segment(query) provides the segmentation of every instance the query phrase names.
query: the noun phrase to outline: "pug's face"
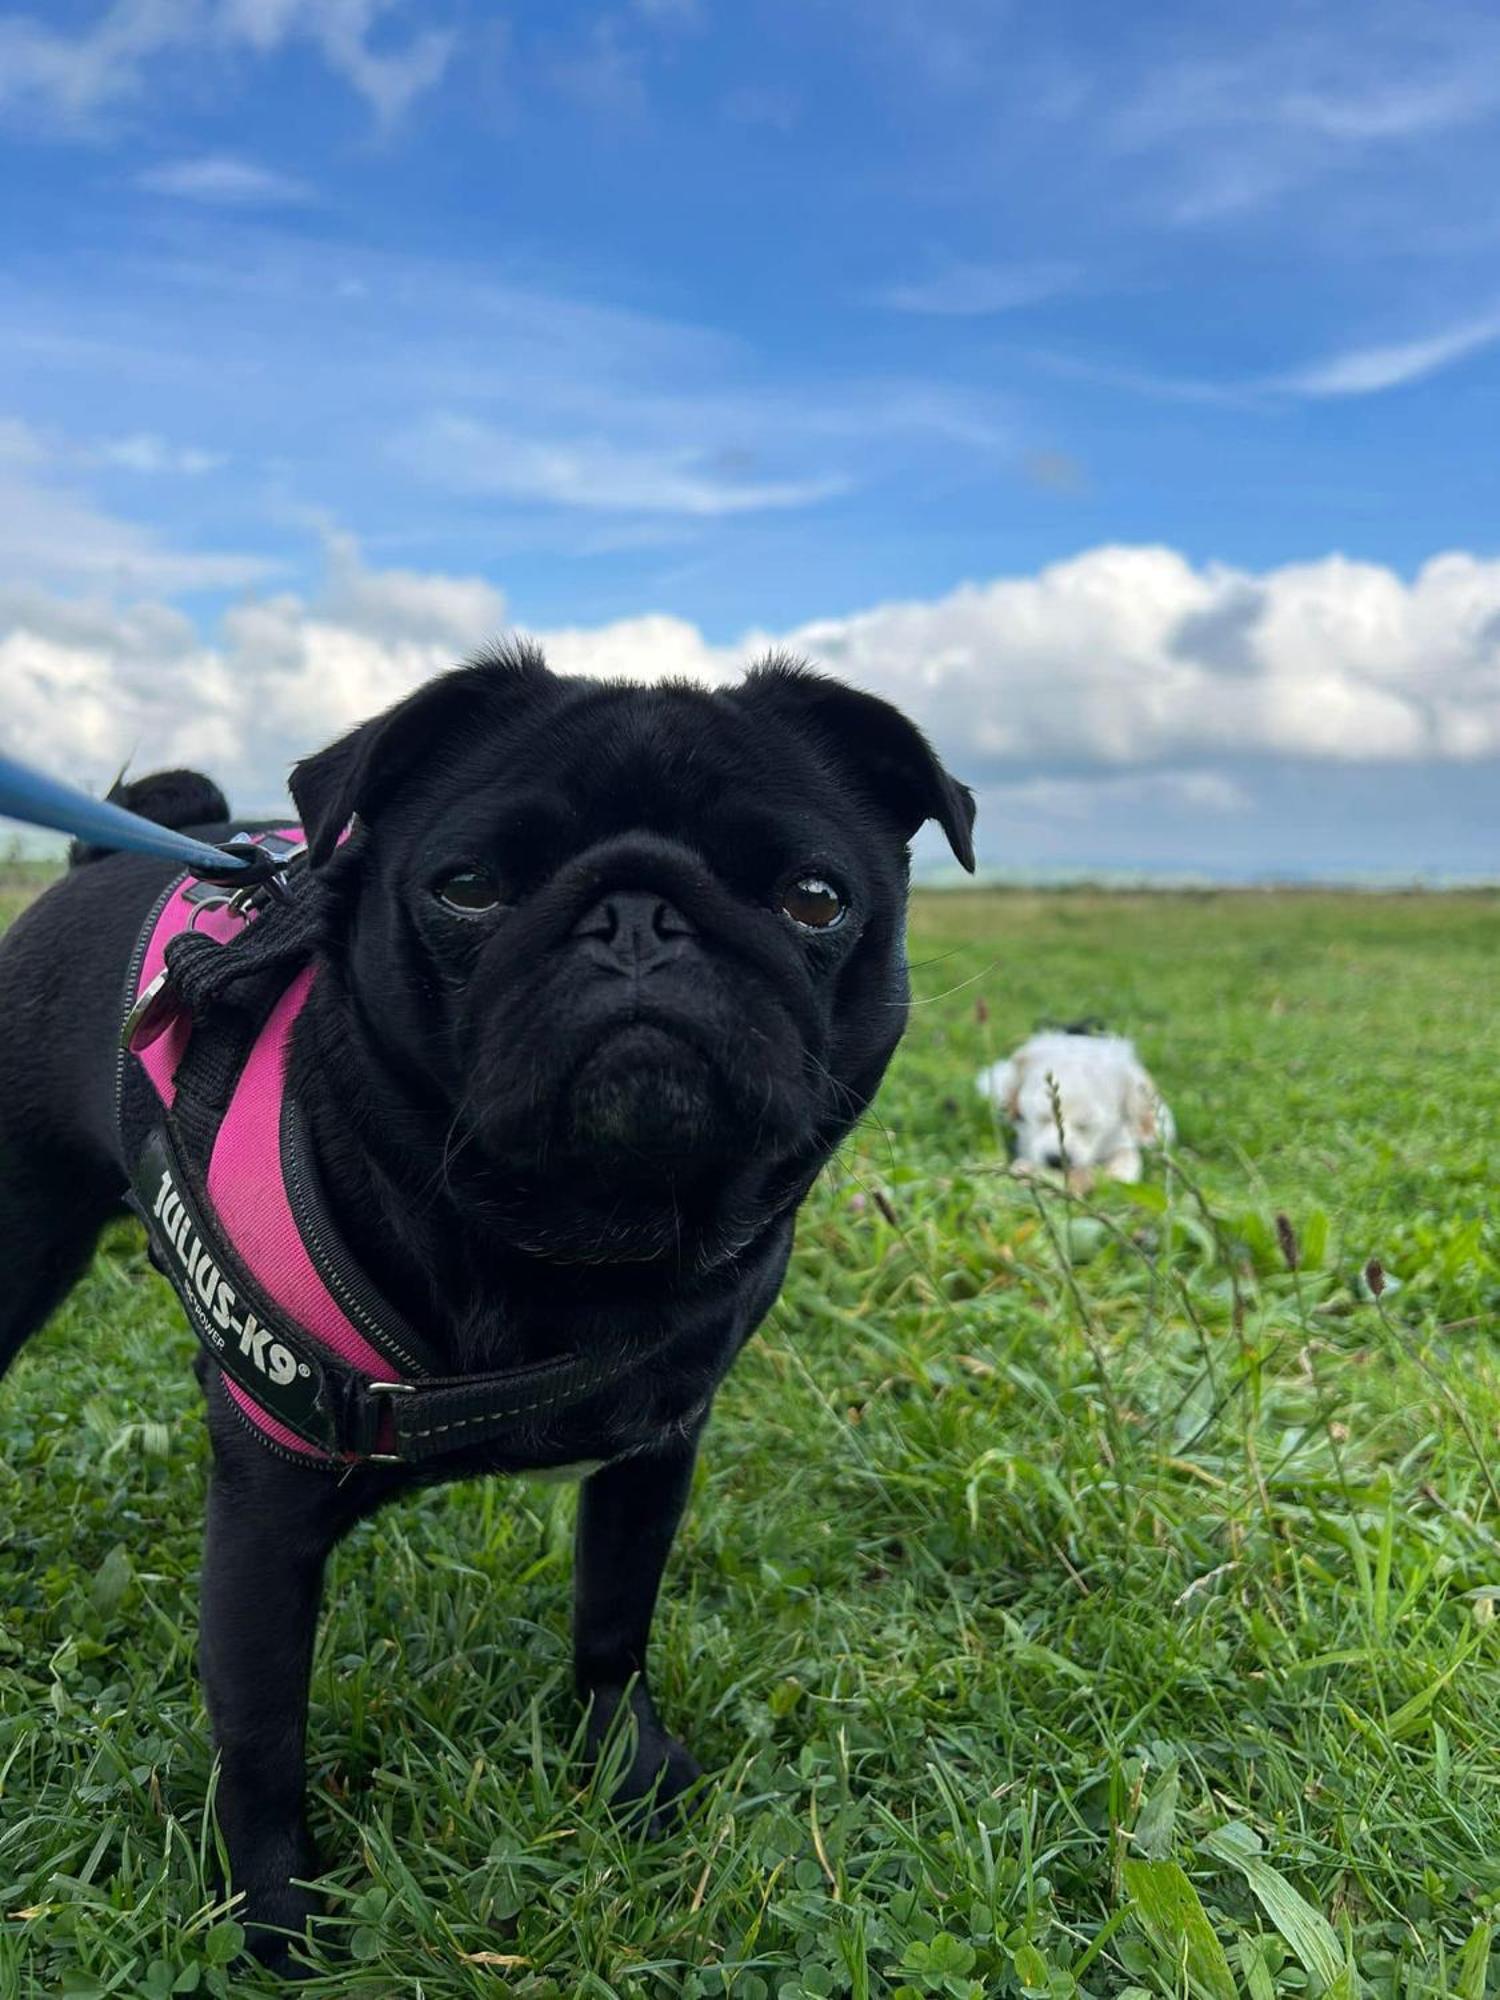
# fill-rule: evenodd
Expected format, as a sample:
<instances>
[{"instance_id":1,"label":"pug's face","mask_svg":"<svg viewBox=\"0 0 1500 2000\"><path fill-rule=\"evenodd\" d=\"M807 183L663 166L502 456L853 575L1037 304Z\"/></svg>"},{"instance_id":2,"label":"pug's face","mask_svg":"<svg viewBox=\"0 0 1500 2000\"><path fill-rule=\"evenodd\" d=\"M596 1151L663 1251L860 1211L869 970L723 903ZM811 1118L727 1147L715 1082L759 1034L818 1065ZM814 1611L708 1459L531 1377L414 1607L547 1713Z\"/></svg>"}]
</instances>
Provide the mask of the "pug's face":
<instances>
[{"instance_id":1,"label":"pug's face","mask_svg":"<svg viewBox=\"0 0 1500 2000\"><path fill-rule=\"evenodd\" d=\"M937 817L968 864L972 803L896 710L779 662L728 691L607 684L552 675L534 653L521 649L441 679L298 770L293 785L340 922L338 959L348 995L378 1060L444 1126L444 1176L516 1247L573 1260L725 1256L797 1197L872 1095L904 1026L906 843L924 818ZM352 815L360 824L345 848L333 844Z\"/></svg>"}]
</instances>

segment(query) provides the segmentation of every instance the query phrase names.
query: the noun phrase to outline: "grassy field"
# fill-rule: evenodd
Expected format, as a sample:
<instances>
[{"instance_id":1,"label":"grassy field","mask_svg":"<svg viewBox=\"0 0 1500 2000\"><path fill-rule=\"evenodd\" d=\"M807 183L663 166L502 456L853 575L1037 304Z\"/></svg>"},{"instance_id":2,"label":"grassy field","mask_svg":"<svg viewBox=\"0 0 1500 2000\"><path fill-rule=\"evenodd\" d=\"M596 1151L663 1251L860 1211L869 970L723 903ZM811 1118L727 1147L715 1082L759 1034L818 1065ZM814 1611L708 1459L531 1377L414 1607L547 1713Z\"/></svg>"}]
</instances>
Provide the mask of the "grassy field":
<instances>
[{"instance_id":1,"label":"grassy field","mask_svg":"<svg viewBox=\"0 0 1500 2000\"><path fill-rule=\"evenodd\" d=\"M716 1777L683 1837L649 1845L618 1829L578 1771L566 1649L571 1494L529 1485L452 1489L390 1511L339 1552L315 1677L311 1767L338 1929L312 1992L364 1996L1070 1996L1483 1995L1500 1895L1500 1383L1494 1338L1500 1300L1500 900L1306 895L1104 896L931 897L916 912L913 1028L878 1111L809 1200L788 1292L723 1395L658 1624L661 1702ZM0 1390L0 1539L7 1548L0 1658L0 1993L87 1995L270 1991L229 1964L239 1931L211 1892L214 1831L192 1643L203 1445L184 1329L133 1228L117 1228L72 1303ZM1074 1201L1012 1182L971 1075L1042 1018L1098 1013L1134 1033L1179 1117L1180 1154L1142 1187Z\"/></svg>"}]
</instances>

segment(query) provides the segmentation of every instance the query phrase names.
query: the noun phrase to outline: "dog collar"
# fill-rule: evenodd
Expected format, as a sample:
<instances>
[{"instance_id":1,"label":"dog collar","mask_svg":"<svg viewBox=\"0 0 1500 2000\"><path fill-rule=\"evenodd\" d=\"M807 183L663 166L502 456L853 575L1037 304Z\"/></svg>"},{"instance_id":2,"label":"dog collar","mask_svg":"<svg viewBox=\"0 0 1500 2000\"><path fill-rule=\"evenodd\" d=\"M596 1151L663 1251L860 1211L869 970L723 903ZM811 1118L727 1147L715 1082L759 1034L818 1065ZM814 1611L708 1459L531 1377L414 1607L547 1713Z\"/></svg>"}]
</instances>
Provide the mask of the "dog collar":
<instances>
[{"instance_id":1,"label":"dog collar","mask_svg":"<svg viewBox=\"0 0 1500 2000\"><path fill-rule=\"evenodd\" d=\"M334 1230L319 1186L304 1111L287 1084L291 1036L316 981L315 918L297 828L255 837L261 846L282 852L282 886L234 896L184 875L167 885L139 935L127 981L117 1097L134 1208L146 1226L154 1263L169 1279L235 1407L268 1446L290 1456L333 1463L420 1464L480 1445L516 1458L516 1469L563 1469L591 1455L579 1446L579 1408L650 1357L636 1351L600 1357L569 1356L517 1369L453 1376L429 1345L381 1295Z\"/></svg>"}]
</instances>

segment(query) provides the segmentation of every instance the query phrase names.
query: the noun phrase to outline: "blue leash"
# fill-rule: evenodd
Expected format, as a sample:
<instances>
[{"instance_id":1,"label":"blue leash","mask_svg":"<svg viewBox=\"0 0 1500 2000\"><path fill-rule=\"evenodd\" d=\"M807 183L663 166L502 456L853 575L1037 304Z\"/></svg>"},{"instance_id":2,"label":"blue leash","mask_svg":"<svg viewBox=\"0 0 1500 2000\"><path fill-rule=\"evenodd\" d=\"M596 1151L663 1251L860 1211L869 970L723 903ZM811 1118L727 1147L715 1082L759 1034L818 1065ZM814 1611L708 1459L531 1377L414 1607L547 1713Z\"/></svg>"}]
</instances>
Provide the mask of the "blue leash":
<instances>
[{"instance_id":1,"label":"blue leash","mask_svg":"<svg viewBox=\"0 0 1500 2000\"><path fill-rule=\"evenodd\" d=\"M234 851L233 846L221 848L159 825L106 800L97 799L34 770L0 753L0 817L69 834L105 848L146 854L177 862L197 875L213 880L248 881L272 872L261 850Z\"/></svg>"}]
</instances>

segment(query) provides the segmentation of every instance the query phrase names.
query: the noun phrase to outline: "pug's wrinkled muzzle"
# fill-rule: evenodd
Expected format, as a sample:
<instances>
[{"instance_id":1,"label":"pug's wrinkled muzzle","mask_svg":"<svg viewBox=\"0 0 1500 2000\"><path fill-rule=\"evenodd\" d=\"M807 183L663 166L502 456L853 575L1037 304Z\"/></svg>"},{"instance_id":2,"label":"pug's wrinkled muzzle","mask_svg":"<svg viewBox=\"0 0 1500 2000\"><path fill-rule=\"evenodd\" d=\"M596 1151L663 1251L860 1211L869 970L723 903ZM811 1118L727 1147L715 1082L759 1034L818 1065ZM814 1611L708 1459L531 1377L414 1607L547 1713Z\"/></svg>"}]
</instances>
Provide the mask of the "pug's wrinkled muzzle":
<instances>
[{"instance_id":1,"label":"pug's wrinkled muzzle","mask_svg":"<svg viewBox=\"0 0 1500 2000\"><path fill-rule=\"evenodd\" d=\"M818 1029L803 966L772 911L750 917L691 849L658 836L636 835L603 843L568 864L504 922L474 983L475 1117L488 1155L629 1180L647 1172L706 1172L743 1155L747 1129L771 1147L793 1146L805 1138L808 1120L807 1055L817 1051Z\"/></svg>"}]
</instances>

